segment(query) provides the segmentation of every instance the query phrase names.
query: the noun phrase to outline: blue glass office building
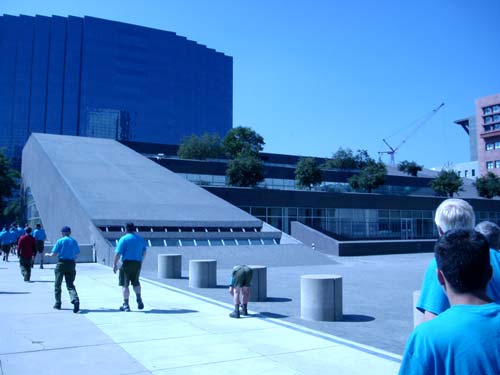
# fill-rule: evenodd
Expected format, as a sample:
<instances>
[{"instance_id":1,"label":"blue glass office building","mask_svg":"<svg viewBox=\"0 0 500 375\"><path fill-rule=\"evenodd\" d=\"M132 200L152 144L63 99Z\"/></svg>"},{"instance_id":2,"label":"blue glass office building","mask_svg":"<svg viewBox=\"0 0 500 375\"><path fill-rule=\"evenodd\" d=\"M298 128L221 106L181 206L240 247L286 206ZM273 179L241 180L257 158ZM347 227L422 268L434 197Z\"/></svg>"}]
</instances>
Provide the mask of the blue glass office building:
<instances>
[{"instance_id":1,"label":"blue glass office building","mask_svg":"<svg viewBox=\"0 0 500 375\"><path fill-rule=\"evenodd\" d=\"M0 21L0 147L5 147L15 165L19 165L22 148L31 132L86 136L168 144L177 144L184 137L192 134L217 133L222 136L232 127L232 58L171 32L90 17L3 16Z\"/></svg>"}]
</instances>

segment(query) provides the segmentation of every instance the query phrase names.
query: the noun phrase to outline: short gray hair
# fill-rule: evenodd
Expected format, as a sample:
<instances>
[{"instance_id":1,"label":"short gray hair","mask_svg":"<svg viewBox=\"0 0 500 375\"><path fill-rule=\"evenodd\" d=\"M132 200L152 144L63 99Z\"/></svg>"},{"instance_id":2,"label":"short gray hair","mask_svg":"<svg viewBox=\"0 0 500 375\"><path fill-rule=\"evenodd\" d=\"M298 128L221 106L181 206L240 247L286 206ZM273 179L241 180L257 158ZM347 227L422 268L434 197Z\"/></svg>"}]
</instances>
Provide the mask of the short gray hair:
<instances>
[{"instance_id":1,"label":"short gray hair","mask_svg":"<svg viewBox=\"0 0 500 375\"><path fill-rule=\"evenodd\" d=\"M499 246L500 236L500 227L496 224L492 222L488 221L483 221L476 225L475 230L485 236L491 248L498 250Z\"/></svg>"},{"instance_id":2,"label":"short gray hair","mask_svg":"<svg viewBox=\"0 0 500 375\"><path fill-rule=\"evenodd\" d=\"M469 203L462 199L450 198L441 203L436 210L435 217L435 224L444 232L453 229L473 229L475 224L475 215L473 209Z\"/></svg>"}]
</instances>

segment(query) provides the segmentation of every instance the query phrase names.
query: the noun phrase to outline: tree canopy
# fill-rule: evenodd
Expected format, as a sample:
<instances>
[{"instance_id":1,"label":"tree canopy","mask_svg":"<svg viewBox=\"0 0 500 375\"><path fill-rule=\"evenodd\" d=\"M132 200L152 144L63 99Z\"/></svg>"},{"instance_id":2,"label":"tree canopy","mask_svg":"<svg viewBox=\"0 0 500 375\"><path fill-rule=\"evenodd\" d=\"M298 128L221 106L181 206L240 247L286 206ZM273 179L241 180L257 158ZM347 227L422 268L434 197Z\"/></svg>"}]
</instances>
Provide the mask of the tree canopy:
<instances>
[{"instance_id":1,"label":"tree canopy","mask_svg":"<svg viewBox=\"0 0 500 375\"><path fill-rule=\"evenodd\" d=\"M6 157L4 149L0 149L0 201L3 206L7 198L11 197L14 190L18 188L19 172L13 169L11 166L10 160Z\"/></svg>"},{"instance_id":2,"label":"tree canopy","mask_svg":"<svg viewBox=\"0 0 500 375\"><path fill-rule=\"evenodd\" d=\"M362 169L370 163L375 162L374 159L371 158L366 150L358 150L356 154L349 148L344 149L340 147L332 156L331 158L326 160L322 167L328 169Z\"/></svg>"},{"instance_id":3,"label":"tree canopy","mask_svg":"<svg viewBox=\"0 0 500 375\"><path fill-rule=\"evenodd\" d=\"M195 135L194 134L188 137L182 139L177 155L181 158L186 159L204 160L208 158L215 158L220 157L223 152L222 151L221 138L216 134L210 134L206 133L201 136Z\"/></svg>"},{"instance_id":4,"label":"tree canopy","mask_svg":"<svg viewBox=\"0 0 500 375\"><path fill-rule=\"evenodd\" d=\"M442 196L446 196L453 197L454 194L460 192L458 191L463 191L463 182L457 172L453 170L442 170L434 180L430 184L431 188L437 193Z\"/></svg>"},{"instance_id":5,"label":"tree canopy","mask_svg":"<svg viewBox=\"0 0 500 375\"><path fill-rule=\"evenodd\" d=\"M370 193L375 189L384 184L386 178L387 172L387 168L383 162L379 162L371 161L357 174L348 179L348 182L353 189L366 191Z\"/></svg>"},{"instance_id":6,"label":"tree canopy","mask_svg":"<svg viewBox=\"0 0 500 375\"><path fill-rule=\"evenodd\" d=\"M323 178L321 170L318 166L314 158L301 158L296 166L295 174L297 186L303 188L307 188L311 189L311 187L321 184Z\"/></svg>"},{"instance_id":7,"label":"tree canopy","mask_svg":"<svg viewBox=\"0 0 500 375\"><path fill-rule=\"evenodd\" d=\"M487 174L477 179L474 184L479 196L490 199L496 196L500 196L500 177L495 174L489 171Z\"/></svg>"},{"instance_id":8,"label":"tree canopy","mask_svg":"<svg viewBox=\"0 0 500 375\"><path fill-rule=\"evenodd\" d=\"M228 167L226 173L228 184L232 186L247 187L252 187L264 180L263 162L256 155L240 155L228 163Z\"/></svg>"},{"instance_id":9,"label":"tree canopy","mask_svg":"<svg viewBox=\"0 0 500 375\"><path fill-rule=\"evenodd\" d=\"M410 161L406 160L398 164L398 170L411 176L415 177L419 174L417 173L423 170L423 166L418 164L414 161Z\"/></svg>"},{"instance_id":10,"label":"tree canopy","mask_svg":"<svg viewBox=\"0 0 500 375\"><path fill-rule=\"evenodd\" d=\"M8 199L11 198L14 191L19 188L18 180L20 176L18 171L12 168L11 165L10 160L6 157L4 149L0 149L0 207L1 211L4 216L9 216L15 207L21 205L16 200Z\"/></svg>"},{"instance_id":11,"label":"tree canopy","mask_svg":"<svg viewBox=\"0 0 500 375\"><path fill-rule=\"evenodd\" d=\"M222 143L224 150L232 160L240 155L250 155L257 156L265 144L263 137L257 133L252 128L240 126L232 129L228 132Z\"/></svg>"}]
</instances>

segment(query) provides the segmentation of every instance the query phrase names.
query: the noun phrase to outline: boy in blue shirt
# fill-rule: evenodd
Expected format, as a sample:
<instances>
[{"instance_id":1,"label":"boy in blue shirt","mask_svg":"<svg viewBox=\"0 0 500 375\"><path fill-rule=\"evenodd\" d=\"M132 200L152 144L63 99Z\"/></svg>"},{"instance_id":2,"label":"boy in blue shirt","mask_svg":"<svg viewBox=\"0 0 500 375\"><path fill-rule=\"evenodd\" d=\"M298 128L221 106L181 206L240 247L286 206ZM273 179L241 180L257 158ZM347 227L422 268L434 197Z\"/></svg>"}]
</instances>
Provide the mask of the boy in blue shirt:
<instances>
[{"instance_id":1,"label":"boy in blue shirt","mask_svg":"<svg viewBox=\"0 0 500 375\"><path fill-rule=\"evenodd\" d=\"M449 300L451 307L433 319L418 326L408 340L400 370L400 375L423 374L427 375L500 374L500 305L493 302L486 293L487 285L492 276L492 267L490 263L490 251L488 242L482 234L470 229L459 229L446 232L435 245L435 253L437 265L437 278Z\"/></svg>"}]
</instances>

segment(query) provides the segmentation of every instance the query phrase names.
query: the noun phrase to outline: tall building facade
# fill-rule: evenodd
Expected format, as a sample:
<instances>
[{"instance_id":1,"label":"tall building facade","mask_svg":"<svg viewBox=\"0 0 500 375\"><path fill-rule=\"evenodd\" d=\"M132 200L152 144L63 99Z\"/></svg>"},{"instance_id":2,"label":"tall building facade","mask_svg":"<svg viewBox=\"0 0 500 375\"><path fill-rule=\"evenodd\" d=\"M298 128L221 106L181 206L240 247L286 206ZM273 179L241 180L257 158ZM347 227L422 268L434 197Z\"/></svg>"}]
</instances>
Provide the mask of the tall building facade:
<instances>
[{"instance_id":1,"label":"tall building facade","mask_svg":"<svg viewBox=\"0 0 500 375\"><path fill-rule=\"evenodd\" d=\"M496 94L476 99L476 126L477 136L478 158L478 162L481 176L490 171L500 176L500 94Z\"/></svg>"},{"instance_id":2,"label":"tall building facade","mask_svg":"<svg viewBox=\"0 0 500 375\"><path fill-rule=\"evenodd\" d=\"M29 135L33 132L96 137L169 144L178 144L183 137L193 134L216 133L222 136L232 127L232 58L221 53L171 32L90 17L4 16L0 17L0 147L4 147L16 166L20 164L21 151Z\"/></svg>"}]
</instances>

